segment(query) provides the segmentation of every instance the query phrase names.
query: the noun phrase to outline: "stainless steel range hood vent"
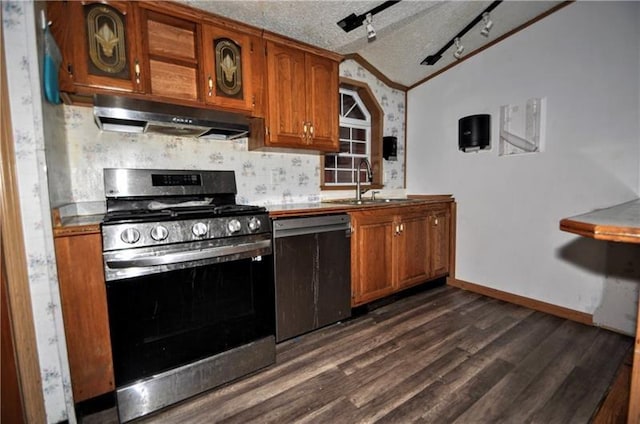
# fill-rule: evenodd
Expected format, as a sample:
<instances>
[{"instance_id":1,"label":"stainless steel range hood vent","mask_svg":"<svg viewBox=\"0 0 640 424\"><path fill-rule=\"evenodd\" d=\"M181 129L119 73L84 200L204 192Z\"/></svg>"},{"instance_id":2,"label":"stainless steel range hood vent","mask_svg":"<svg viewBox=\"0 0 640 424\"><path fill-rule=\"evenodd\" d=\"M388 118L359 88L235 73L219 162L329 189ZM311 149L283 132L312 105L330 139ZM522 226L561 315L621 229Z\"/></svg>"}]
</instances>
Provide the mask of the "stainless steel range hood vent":
<instances>
[{"instance_id":1,"label":"stainless steel range hood vent","mask_svg":"<svg viewBox=\"0 0 640 424\"><path fill-rule=\"evenodd\" d=\"M243 115L215 110L176 105L124 97L102 95L96 94L94 98L94 115L97 126L102 130L129 133L152 133L176 136L229 140L249 136L249 119Z\"/></svg>"}]
</instances>

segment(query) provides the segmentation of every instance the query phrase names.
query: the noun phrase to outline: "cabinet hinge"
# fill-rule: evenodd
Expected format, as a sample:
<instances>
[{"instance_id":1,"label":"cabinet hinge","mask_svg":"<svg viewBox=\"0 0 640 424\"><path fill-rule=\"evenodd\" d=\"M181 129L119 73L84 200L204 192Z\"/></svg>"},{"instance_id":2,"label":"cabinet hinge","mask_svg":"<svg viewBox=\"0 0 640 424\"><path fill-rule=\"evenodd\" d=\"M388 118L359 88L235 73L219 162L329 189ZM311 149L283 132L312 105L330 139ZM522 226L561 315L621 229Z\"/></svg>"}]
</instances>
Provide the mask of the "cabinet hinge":
<instances>
[{"instance_id":1,"label":"cabinet hinge","mask_svg":"<svg viewBox=\"0 0 640 424\"><path fill-rule=\"evenodd\" d=\"M267 126L265 126L265 135L268 136L269 136L269 127Z\"/></svg>"}]
</instances>

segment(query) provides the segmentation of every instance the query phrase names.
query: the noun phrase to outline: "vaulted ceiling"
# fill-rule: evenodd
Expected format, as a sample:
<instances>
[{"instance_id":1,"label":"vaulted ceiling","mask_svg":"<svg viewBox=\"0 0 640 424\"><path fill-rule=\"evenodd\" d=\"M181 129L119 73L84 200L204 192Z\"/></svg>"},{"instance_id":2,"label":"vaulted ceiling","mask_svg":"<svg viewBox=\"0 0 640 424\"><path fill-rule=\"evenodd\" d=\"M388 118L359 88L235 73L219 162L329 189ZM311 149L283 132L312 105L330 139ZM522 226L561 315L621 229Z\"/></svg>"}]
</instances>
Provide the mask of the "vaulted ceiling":
<instances>
[{"instance_id":1,"label":"vaulted ceiling","mask_svg":"<svg viewBox=\"0 0 640 424\"><path fill-rule=\"evenodd\" d=\"M351 14L362 15L385 1L326 1L315 0L300 1L260 0L248 1L242 0L220 1L181 0L190 6L240 21L320 47L344 54L358 54L371 64L393 82L406 86L414 85L457 60L453 55L456 46L451 46L433 66L419 64L428 56L434 54L487 8L492 1L438 1L404 0L374 15L372 21L377 35L375 40L368 42L365 25L346 33L336 23ZM482 22L478 23L461 38L461 43L464 47L463 57L557 6L560 1L518 1L508 0L499 4L490 14L493 25L488 37L481 36Z\"/></svg>"}]
</instances>

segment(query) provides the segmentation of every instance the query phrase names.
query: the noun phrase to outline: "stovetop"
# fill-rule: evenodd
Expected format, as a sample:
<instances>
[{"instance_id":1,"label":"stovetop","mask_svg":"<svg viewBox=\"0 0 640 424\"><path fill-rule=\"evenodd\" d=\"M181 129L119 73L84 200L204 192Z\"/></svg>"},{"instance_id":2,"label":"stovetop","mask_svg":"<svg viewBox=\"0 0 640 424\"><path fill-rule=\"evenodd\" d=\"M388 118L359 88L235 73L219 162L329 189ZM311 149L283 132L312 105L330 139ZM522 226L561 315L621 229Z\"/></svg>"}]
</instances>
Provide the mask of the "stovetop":
<instances>
[{"instance_id":1,"label":"stovetop","mask_svg":"<svg viewBox=\"0 0 640 424\"><path fill-rule=\"evenodd\" d=\"M228 217L248 215L262 213L266 212L266 208L253 205L231 204L223 205L191 206L169 207L161 209L124 209L108 210L103 221L105 224L147 222L207 218L214 217Z\"/></svg>"},{"instance_id":2,"label":"stovetop","mask_svg":"<svg viewBox=\"0 0 640 424\"><path fill-rule=\"evenodd\" d=\"M271 232L271 223L265 207L237 204L235 200L237 191L234 171L117 169L104 169L104 176L107 211L102 225L103 251L141 248L165 248L169 245L214 241L218 243L244 243L243 238L263 237Z\"/></svg>"}]
</instances>

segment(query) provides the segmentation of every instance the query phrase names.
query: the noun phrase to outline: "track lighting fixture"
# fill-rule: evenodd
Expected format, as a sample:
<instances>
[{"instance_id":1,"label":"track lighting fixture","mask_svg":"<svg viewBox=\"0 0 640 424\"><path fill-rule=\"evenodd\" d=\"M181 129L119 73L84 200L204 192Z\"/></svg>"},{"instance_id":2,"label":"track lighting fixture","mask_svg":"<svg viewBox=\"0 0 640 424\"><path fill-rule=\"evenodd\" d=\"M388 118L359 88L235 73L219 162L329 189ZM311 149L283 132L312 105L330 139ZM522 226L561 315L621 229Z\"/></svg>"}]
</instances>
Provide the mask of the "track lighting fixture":
<instances>
[{"instance_id":1,"label":"track lighting fixture","mask_svg":"<svg viewBox=\"0 0 640 424\"><path fill-rule=\"evenodd\" d=\"M434 65L452 45L456 44L456 50L453 55L458 59L460 58L464 48L459 40L479 22L484 20L484 26L481 32L482 35L488 36L490 30L493 24L489 17L489 13L499 5L503 0L498 0L493 2L479 15L475 18L463 29L450 40L437 52L426 57L421 63L423 65ZM458 51L461 46L462 50Z\"/></svg>"},{"instance_id":2,"label":"track lighting fixture","mask_svg":"<svg viewBox=\"0 0 640 424\"><path fill-rule=\"evenodd\" d=\"M493 25L493 21L490 18L490 13L485 11L482 15L483 23L483 27L480 32L482 36L487 37L489 36L489 33Z\"/></svg>"},{"instance_id":3,"label":"track lighting fixture","mask_svg":"<svg viewBox=\"0 0 640 424\"><path fill-rule=\"evenodd\" d=\"M372 24L372 16L400 2L402 0L394 0L392 1L386 1L379 5L359 15L352 14L346 17L337 23L345 32L349 32L358 27L364 24L366 28L368 41L373 41L376 37L376 32Z\"/></svg>"},{"instance_id":4,"label":"track lighting fixture","mask_svg":"<svg viewBox=\"0 0 640 424\"><path fill-rule=\"evenodd\" d=\"M372 16L369 12L366 16L366 22L367 22L366 26L367 38L369 42L375 40L376 36L376 32L372 24Z\"/></svg>"},{"instance_id":5,"label":"track lighting fixture","mask_svg":"<svg viewBox=\"0 0 640 424\"><path fill-rule=\"evenodd\" d=\"M456 59L460 59L462 56L463 51L464 53L464 46L460 43L460 39L456 37L454 41L455 47L456 47L454 52L453 55Z\"/></svg>"}]
</instances>

